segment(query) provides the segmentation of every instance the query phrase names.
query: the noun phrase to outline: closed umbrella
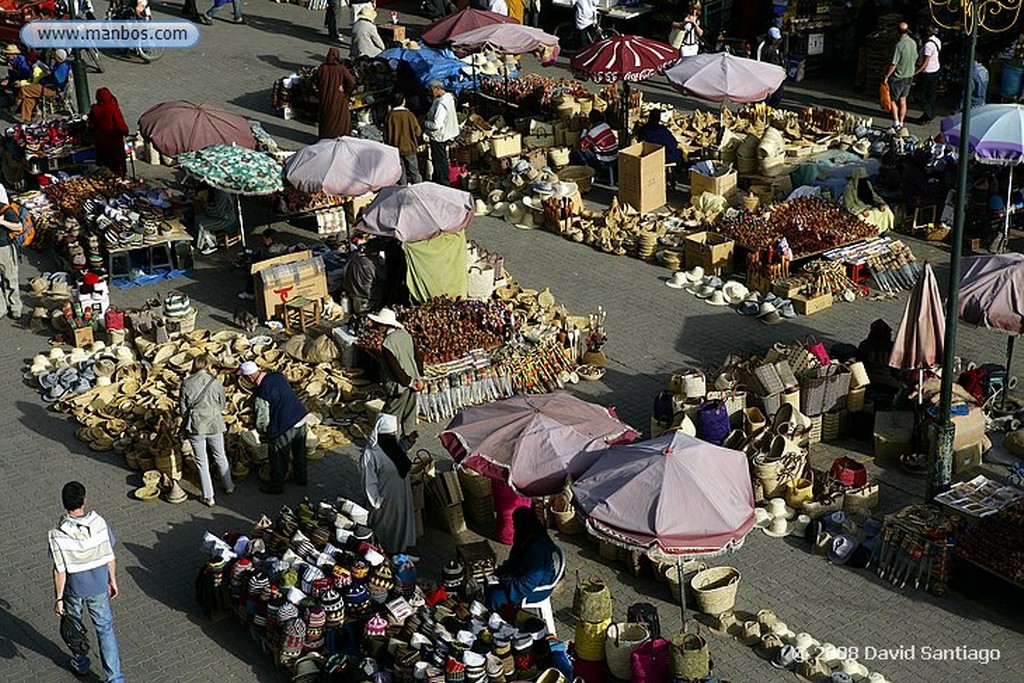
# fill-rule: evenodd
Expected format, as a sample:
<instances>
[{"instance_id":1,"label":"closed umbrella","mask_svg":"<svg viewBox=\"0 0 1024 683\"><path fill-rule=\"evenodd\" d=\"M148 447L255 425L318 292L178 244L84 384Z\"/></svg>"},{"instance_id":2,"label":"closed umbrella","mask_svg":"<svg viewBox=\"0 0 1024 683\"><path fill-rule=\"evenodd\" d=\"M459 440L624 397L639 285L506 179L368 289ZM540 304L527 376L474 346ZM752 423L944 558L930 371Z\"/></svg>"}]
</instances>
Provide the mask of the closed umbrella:
<instances>
[{"instance_id":1,"label":"closed umbrella","mask_svg":"<svg viewBox=\"0 0 1024 683\"><path fill-rule=\"evenodd\" d=\"M596 461L572 486L575 505L585 516L588 529L594 534L615 544L644 550L654 548L677 558L677 572L683 558L714 556L739 548L754 525L754 502L748 462L744 453L707 443L677 431L649 440L611 447L597 455ZM680 590L685 621L685 591Z\"/></svg>"},{"instance_id":2,"label":"closed umbrella","mask_svg":"<svg viewBox=\"0 0 1024 683\"><path fill-rule=\"evenodd\" d=\"M945 313L937 281L930 263L926 262L909 297L898 329L894 346L888 363L893 368L912 369L932 368L940 365L943 355L945 323Z\"/></svg>"},{"instance_id":3,"label":"closed umbrella","mask_svg":"<svg viewBox=\"0 0 1024 683\"><path fill-rule=\"evenodd\" d=\"M183 152L194 151L216 144L235 145L250 149L256 149L256 141L246 119L208 104L181 100L161 103L147 110L139 119L139 129L142 135L163 154L174 157Z\"/></svg>"},{"instance_id":4,"label":"closed umbrella","mask_svg":"<svg viewBox=\"0 0 1024 683\"><path fill-rule=\"evenodd\" d=\"M777 90L787 76L783 67L725 53L706 53L684 59L664 73L670 82L680 92L715 102L754 102L761 101Z\"/></svg>"},{"instance_id":5,"label":"closed umbrella","mask_svg":"<svg viewBox=\"0 0 1024 683\"><path fill-rule=\"evenodd\" d=\"M960 282L958 316L965 322L1007 333L1009 337L1007 344L1006 373L1002 401L1004 408L1009 388L1009 375L1016 337L1024 333L1024 255L1014 253L1010 254L971 256L963 259L963 272Z\"/></svg>"},{"instance_id":6,"label":"closed umbrella","mask_svg":"<svg viewBox=\"0 0 1024 683\"><path fill-rule=\"evenodd\" d=\"M475 207L472 195L464 191L430 182L424 182L413 185L389 187L382 189L355 226L357 230L381 236L393 237L404 243L419 242L443 233L457 233L467 227L475 215Z\"/></svg>"},{"instance_id":7,"label":"closed umbrella","mask_svg":"<svg viewBox=\"0 0 1024 683\"><path fill-rule=\"evenodd\" d=\"M635 82L643 81L661 72L680 57L678 50L667 44L638 36L622 35L612 37L593 43L572 57L571 64L572 73L578 78L598 83Z\"/></svg>"},{"instance_id":8,"label":"closed umbrella","mask_svg":"<svg viewBox=\"0 0 1024 683\"><path fill-rule=\"evenodd\" d=\"M425 44L435 46L445 46L462 33L493 24L510 23L519 24L514 18L491 12L469 8L440 19L427 26L421 35L421 39Z\"/></svg>"},{"instance_id":9,"label":"closed umbrella","mask_svg":"<svg viewBox=\"0 0 1024 683\"><path fill-rule=\"evenodd\" d=\"M507 483L522 494L533 496L553 495L561 490L567 475L578 476L588 469L609 444L632 441L640 435L619 419L611 410L582 400L564 391L550 394L519 396L461 411L440 435L441 442L460 465L496 480Z\"/></svg>"},{"instance_id":10,"label":"closed umbrella","mask_svg":"<svg viewBox=\"0 0 1024 683\"><path fill-rule=\"evenodd\" d=\"M290 184L300 190L310 194L319 192L342 197L355 197L393 185L400 179L402 170L397 148L379 142L349 137L322 140L300 150L287 159L285 166L285 177Z\"/></svg>"},{"instance_id":11,"label":"closed umbrella","mask_svg":"<svg viewBox=\"0 0 1024 683\"><path fill-rule=\"evenodd\" d=\"M1010 209L1014 175L1014 167L1024 161L1024 105L1016 104L992 104L971 109L970 138L969 142L972 155L980 163L991 165L1002 165L1009 166L1009 176L1001 251L1005 251L1008 245ZM941 128L944 139L949 145L959 145L961 116L955 115L945 118L941 123Z\"/></svg>"}]
</instances>

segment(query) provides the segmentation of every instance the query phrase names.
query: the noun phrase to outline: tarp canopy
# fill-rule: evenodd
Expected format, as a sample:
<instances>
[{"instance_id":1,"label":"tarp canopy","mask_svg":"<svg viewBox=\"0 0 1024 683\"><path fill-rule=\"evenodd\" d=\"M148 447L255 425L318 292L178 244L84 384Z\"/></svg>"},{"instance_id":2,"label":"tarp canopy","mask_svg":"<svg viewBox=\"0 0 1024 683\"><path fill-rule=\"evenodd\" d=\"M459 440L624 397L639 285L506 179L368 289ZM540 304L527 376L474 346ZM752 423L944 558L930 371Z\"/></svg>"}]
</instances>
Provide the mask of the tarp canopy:
<instances>
[{"instance_id":1,"label":"tarp canopy","mask_svg":"<svg viewBox=\"0 0 1024 683\"><path fill-rule=\"evenodd\" d=\"M963 259L963 272L960 283L959 300L959 317L969 324L991 328L1014 335L1024 334L1024 254L1012 254L971 256Z\"/></svg>"},{"instance_id":2,"label":"tarp canopy","mask_svg":"<svg viewBox=\"0 0 1024 683\"><path fill-rule=\"evenodd\" d=\"M455 233L443 233L426 240L403 245L407 263L407 271L406 282L413 301L422 304L432 297L445 296L466 298L468 291L468 277L466 265L466 241L465 230Z\"/></svg>"},{"instance_id":3,"label":"tarp canopy","mask_svg":"<svg viewBox=\"0 0 1024 683\"><path fill-rule=\"evenodd\" d=\"M600 454L596 462L573 484L574 502L586 517L588 527L598 535L621 545L644 548L655 546L667 553L685 556L715 555L739 547L754 525L754 502L747 458L744 453L710 444L678 432L671 432L658 438L609 448Z\"/></svg>"},{"instance_id":4,"label":"tarp canopy","mask_svg":"<svg viewBox=\"0 0 1024 683\"><path fill-rule=\"evenodd\" d=\"M430 47L422 47L421 49L391 48L381 53L377 58L398 61L403 61L409 64L422 86L426 87L434 79L440 80L451 90L457 92L470 83L464 77L464 68L468 65L457 58L450 49L438 49Z\"/></svg>"}]
</instances>

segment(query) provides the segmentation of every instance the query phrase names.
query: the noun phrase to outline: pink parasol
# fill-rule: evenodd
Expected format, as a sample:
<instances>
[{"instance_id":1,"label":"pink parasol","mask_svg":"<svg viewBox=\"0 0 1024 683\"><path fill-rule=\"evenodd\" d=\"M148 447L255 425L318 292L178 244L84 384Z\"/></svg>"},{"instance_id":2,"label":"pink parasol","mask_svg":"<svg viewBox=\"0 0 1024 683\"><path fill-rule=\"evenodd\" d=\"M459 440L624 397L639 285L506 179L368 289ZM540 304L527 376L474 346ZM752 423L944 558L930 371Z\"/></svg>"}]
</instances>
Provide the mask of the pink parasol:
<instances>
[{"instance_id":1,"label":"pink parasol","mask_svg":"<svg viewBox=\"0 0 1024 683\"><path fill-rule=\"evenodd\" d=\"M782 67L725 53L708 53L685 58L664 73L674 88L685 94L690 94L706 100L717 102L727 101L740 103L761 101L776 90L786 78L786 72Z\"/></svg>"},{"instance_id":2,"label":"pink parasol","mask_svg":"<svg viewBox=\"0 0 1024 683\"><path fill-rule=\"evenodd\" d=\"M452 48L458 50L474 51L487 50L510 55L518 55L535 52L543 56L548 63L553 62L557 55L559 40L556 36L546 33L540 29L516 24L493 24L462 33L451 41Z\"/></svg>"},{"instance_id":3,"label":"pink parasol","mask_svg":"<svg viewBox=\"0 0 1024 683\"><path fill-rule=\"evenodd\" d=\"M424 182L413 185L387 187L381 190L354 228L360 231L383 236L394 237L404 243L419 242L443 233L457 233L467 227L475 215L475 207L472 195L464 191L430 182Z\"/></svg>"},{"instance_id":4,"label":"pink parasol","mask_svg":"<svg viewBox=\"0 0 1024 683\"><path fill-rule=\"evenodd\" d=\"M941 364L944 346L945 318L944 308L936 279L930 263L926 262L917 282L908 299L888 364L893 368L913 369L932 368Z\"/></svg>"},{"instance_id":5,"label":"pink parasol","mask_svg":"<svg viewBox=\"0 0 1024 683\"><path fill-rule=\"evenodd\" d=\"M643 81L661 72L680 57L678 50L667 44L637 36L624 35L607 38L592 44L575 55L571 61L572 72L577 78L598 83L615 83L619 81L636 82Z\"/></svg>"},{"instance_id":6,"label":"pink parasol","mask_svg":"<svg viewBox=\"0 0 1024 683\"><path fill-rule=\"evenodd\" d=\"M713 445L678 432L673 432L651 440L611 447L599 454L595 463L572 486L575 504L586 517L587 525L595 534L616 544L634 548L648 548L655 546L664 552L679 556L711 556L740 547L754 524L754 502L747 458L743 453Z\"/></svg>"},{"instance_id":7,"label":"pink parasol","mask_svg":"<svg viewBox=\"0 0 1024 683\"><path fill-rule=\"evenodd\" d=\"M566 475L578 476L593 464L597 454L613 443L629 443L640 435L619 419L612 410L586 402L564 391L550 394L519 396L461 411L439 436L442 443L460 465L496 480L505 481L518 491L529 496L552 495L562 490Z\"/></svg>"},{"instance_id":8,"label":"pink parasol","mask_svg":"<svg viewBox=\"0 0 1024 683\"><path fill-rule=\"evenodd\" d=\"M508 23L519 24L514 18L487 11L474 9L465 9L438 20L426 27L421 35L422 42L428 45L439 47L445 46L455 38L466 32L488 25Z\"/></svg>"},{"instance_id":9,"label":"pink parasol","mask_svg":"<svg viewBox=\"0 0 1024 683\"><path fill-rule=\"evenodd\" d=\"M346 197L355 197L396 184L401 176L401 163L397 148L379 142L349 137L322 140L296 152L285 162L285 176L287 181L296 188L307 193L323 192L332 195Z\"/></svg>"},{"instance_id":10,"label":"pink parasol","mask_svg":"<svg viewBox=\"0 0 1024 683\"><path fill-rule=\"evenodd\" d=\"M139 129L144 138L150 141L161 153L172 157L184 152L196 151L214 144L235 145L249 149L256 149L256 142L246 118L207 104L180 100L161 103L147 110L139 119Z\"/></svg>"}]
</instances>

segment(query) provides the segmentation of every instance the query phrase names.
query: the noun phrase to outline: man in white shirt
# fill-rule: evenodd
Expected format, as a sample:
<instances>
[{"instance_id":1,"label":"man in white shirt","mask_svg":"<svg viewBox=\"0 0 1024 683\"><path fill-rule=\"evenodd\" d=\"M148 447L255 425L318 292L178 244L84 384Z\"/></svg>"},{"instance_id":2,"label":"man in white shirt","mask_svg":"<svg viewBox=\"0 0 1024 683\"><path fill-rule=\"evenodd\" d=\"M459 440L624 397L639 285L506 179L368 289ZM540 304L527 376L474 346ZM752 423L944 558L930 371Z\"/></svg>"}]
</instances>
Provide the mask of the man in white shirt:
<instances>
[{"instance_id":1,"label":"man in white shirt","mask_svg":"<svg viewBox=\"0 0 1024 683\"><path fill-rule=\"evenodd\" d=\"M573 0L575 23L575 28L584 34L584 43L588 45L597 40L597 9L595 0Z\"/></svg>"},{"instance_id":2,"label":"man in white shirt","mask_svg":"<svg viewBox=\"0 0 1024 683\"><path fill-rule=\"evenodd\" d=\"M508 16L509 12L506 0L488 0L487 5L487 10L494 13L504 16Z\"/></svg>"},{"instance_id":3,"label":"man in white shirt","mask_svg":"<svg viewBox=\"0 0 1024 683\"><path fill-rule=\"evenodd\" d=\"M446 92L442 83L436 79L429 83L429 89L434 99L428 112L423 126L428 135L432 166L432 181L439 184L449 185L448 143L459 135L459 126L457 116L455 99L450 93Z\"/></svg>"},{"instance_id":4,"label":"man in white shirt","mask_svg":"<svg viewBox=\"0 0 1024 683\"><path fill-rule=\"evenodd\" d=\"M939 55L942 47L940 39L936 35L937 31L934 26L929 26L926 30L926 38L921 49L921 56L915 72L916 84L916 94L923 113L916 123L927 124L935 117L935 105L940 67Z\"/></svg>"}]
</instances>

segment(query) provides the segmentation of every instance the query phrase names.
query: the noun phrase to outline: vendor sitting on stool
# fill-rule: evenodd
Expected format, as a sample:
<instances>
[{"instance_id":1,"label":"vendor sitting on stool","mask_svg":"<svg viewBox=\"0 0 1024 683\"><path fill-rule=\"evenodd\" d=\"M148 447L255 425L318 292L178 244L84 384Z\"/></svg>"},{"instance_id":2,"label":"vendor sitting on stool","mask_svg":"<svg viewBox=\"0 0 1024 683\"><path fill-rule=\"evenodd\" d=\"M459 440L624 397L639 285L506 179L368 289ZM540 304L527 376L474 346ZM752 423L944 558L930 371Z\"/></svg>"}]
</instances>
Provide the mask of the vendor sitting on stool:
<instances>
[{"instance_id":1,"label":"vendor sitting on stool","mask_svg":"<svg viewBox=\"0 0 1024 683\"><path fill-rule=\"evenodd\" d=\"M217 250L216 234L237 234L240 229L240 224L235 202L230 194L216 188L209 188L208 193L208 198L201 213L196 216L196 222L197 236L196 245L201 254L208 255L213 253Z\"/></svg>"},{"instance_id":2,"label":"vendor sitting on stool","mask_svg":"<svg viewBox=\"0 0 1024 683\"><path fill-rule=\"evenodd\" d=\"M683 160L681 151L675 136L666 125L671 119L671 111L663 111L659 109L650 110L648 121L644 125L637 127L636 134L638 141L664 146L665 156L666 163L679 165Z\"/></svg>"},{"instance_id":3,"label":"vendor sitting on stool","mask_svg":"<svg viewBox=\"0 0 1024 683\"><path fill-rule=\"evenodd\" d=\"M3 98L5 104L11 104L16 100L20 86L19 82L31 80L32 74L32 68L16 44L10 43L3 50L3 58L7 68L7 75L0 83L0 94Z\"/></svg>"},{"instance_id":4,"label":"vendor sitting on stool","mask_svg":"<svg viewBox=\"0 0 1024 683\"><path fill-rule=\"evenodd\" d=\"M27 123L31 121L38 100L44 97L55 97L64 92L67 87L71 70L71 66L67 59L67 51L63 49L56 49L54 55L54 64L48 68L49 72L40 82L26 85L21 88L21 114L20 118L22 123Z\"/></svg>"},{"instance_id":5,"label":"vendor sitting on stool","mask_svg":"<svg viewBox=\"0 0 1024 683\"><path fill-rule=\"evenodd\" d=\"M862 167L857 167L853 172L843 192L842 203L846 209L855 215L862 221L876 227L880 235L894 228L894 214L884 201L875 191L867 176L867 171Z\"/></svg>"},{"instance_id":6,"label":"vendor sitting on stool","mask_svg":"<svg viewBox=\"0 0 1024 683\"><path fill-rule=\"evenodd\" d=\"M486 594L489 608L502 614L516 610L525 598L529 597L530 602L539 602L549 595L550 591L534 592L537 587L550 585L556 577L555 555L559 550L531 507L520 507L513 512L513 523L514 533L513 542L508 559L494 571L499 583L487 586Z\"/></svg>"},{"instance_id":7,"label":"vendor sitting on stool","mask_svg":"<svg viewBox=\"0 0 1024 683\"><path fill-rule=\"evenodd\" d=\"M574 163L580 163L591 166L597 170L609 167L613 168L617 160L618 148L618 141L614 130L607 124L603 113L595 109L589 113L589 121L591 126L581 137L578 151L574 153Z\"/></svg>"},{"instance_id":8,"label":"vendor sitting on stool","mask_svg":"<svg viewBox=\"0 0 1024 683\"><path fill-rule=\"evenodd\" d=\"M857 359L863 363L870 379L870 389L873 394L880 393L891 397L900 385L894 370L889 365L889 359L894 345L891 327L883 319L877 319L871 324L869 333L866 339L861 342L857 350Z\"/></svg>"}]
</instances>

